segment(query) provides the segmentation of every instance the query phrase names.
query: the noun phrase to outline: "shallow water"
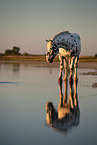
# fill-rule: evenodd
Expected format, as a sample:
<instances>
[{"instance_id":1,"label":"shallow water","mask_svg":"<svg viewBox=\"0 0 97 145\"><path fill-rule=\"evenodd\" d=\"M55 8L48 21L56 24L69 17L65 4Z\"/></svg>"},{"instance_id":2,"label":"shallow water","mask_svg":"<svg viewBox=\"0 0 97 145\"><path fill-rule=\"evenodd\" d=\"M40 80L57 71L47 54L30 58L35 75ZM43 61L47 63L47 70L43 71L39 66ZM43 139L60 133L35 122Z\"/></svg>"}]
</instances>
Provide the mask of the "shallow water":
<instances>
[{"instance_id":1,"label":"shallow water","mask_svg":"<svg viewBox=\"0 0 97 145\"><path fill-rule=\"evenodd\" d=\"M80 107L80 112L81 112L79 125L75 127L71 127L69 130L65 131L57 130L53 128L47 127L45 119L46 116L45 109L46 102L51 101L57 109L58 105L59 97L59 88L57 80L59 72L59 68L34 67L30 64L0 64L0 144L3 145L32 145L37 144L42 145L47 144L45 145L53 144L60 145L58 144L76 145L80 145L85 144L92 145L90 144L96 145L97 143L97 88L92 88L92 84L97 81L97 76L85 75L81 75L82 72L95 71L95 70L78 69L78 92Z\"/></svg>"}]
</instances>

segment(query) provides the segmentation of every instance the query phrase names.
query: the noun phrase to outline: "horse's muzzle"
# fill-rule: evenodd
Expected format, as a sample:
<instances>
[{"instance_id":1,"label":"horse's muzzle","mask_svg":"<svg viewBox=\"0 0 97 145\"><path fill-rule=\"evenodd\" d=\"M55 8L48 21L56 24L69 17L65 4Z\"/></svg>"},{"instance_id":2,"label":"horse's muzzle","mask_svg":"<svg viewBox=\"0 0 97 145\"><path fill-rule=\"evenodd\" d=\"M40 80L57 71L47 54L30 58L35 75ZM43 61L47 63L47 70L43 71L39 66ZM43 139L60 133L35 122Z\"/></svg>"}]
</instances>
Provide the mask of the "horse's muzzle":
<instances>
[{"instance_id":1,"label":"horse's muzzle","mask_svg":"<svg viewBox=\"0 0 97 145\"><path fill-rule=\"evenodd\" d=\"M47 56L46 59L46 60L48 63L52 63L53 61L53 59L52 59Z\"/></svg>"}]
</instances>

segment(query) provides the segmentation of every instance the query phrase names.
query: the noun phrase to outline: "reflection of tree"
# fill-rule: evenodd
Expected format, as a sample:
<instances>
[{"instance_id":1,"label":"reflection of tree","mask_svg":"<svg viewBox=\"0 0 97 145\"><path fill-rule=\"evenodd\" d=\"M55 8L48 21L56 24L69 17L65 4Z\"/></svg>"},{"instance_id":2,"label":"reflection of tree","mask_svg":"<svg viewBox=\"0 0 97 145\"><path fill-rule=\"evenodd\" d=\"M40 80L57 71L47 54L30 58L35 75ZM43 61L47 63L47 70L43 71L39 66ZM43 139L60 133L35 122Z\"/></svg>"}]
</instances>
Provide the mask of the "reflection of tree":
<instances>
[{"instance_id":1,"label":"reflection of tree","mask_svg":"<svg viewBox=\"0 0 97 145\"><path fill-rule=\"evenodd\" d=\"M51 126L52 127L56 128L60 130L65 130L65 131L72 127L73 126L77 126L79 124L80 112L78 98L77 89L77 85L78 81L76 80L74 80L74 87L73 84L73 80L71 81L69 81L70 91L69 97L68 99L68 94L67 90L68 86L68 81L64 81L65 92L63 97L62 88L62 81L59 81L59 86L60 94L58 109L55 109L55 108L52 102L47 102L46 105L46 121L47 125Z\"/></svg>"},{"instance_id":2,"label":"reflection of tree","mask_svg":"<svg viewBox=\"0 0 97 145\"><path fill-rule=\"evenodd\" d=\"M51 75L52 73L52 69L51 67L49 72L50 72Z\"/></svg>"},{"instance_id":3,"label":"reflection of tree","mask_svg":"<svg viewBox=\"0 0 97 145\"><path fill-rule=\"evenodd\" d=\"M17 64L13 64L13 72L19 72L20 70L20 64L16 63Z\"/></svg>"}]
</instances>

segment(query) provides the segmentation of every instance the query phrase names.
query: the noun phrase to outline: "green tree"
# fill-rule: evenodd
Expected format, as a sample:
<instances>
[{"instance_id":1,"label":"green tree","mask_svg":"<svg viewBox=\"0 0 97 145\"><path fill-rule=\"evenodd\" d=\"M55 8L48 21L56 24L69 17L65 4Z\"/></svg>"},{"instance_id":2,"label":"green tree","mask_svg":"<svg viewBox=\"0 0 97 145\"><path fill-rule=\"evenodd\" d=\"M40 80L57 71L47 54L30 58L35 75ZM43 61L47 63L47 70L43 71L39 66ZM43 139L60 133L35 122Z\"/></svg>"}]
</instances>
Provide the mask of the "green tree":
<instances>
[{"instance_id":1,"label":"green tree","mask_svg":"<svg viewBox=\"0 0 97 145\"><path fill-rule=\"evenodd\" d=\"M20 48L15 46L13 48L13 53L15 54L19 54Z\"/></svg>"},{"instance_id":2,"label":"green tree","mask_svg":"<svg viewBox=\"0 0 97 145\"><path fill-rule=\"evenodd\" d=\"M2 52L1 54L0 52L0 56L3 56Z\"/></svg>"},{"instance_id":3,"label":"green tree","mask_svg":"<svg viewBox=\"0 0 97 145\"><path fill-rule=\"evenodd\" d=\"M97 54L95 54L95 57L97 57Z\"/></svg>"},{"instance_id":4,"label":"green tree","mask_svg":"<svg viewBox=\"0 0 97 145\"><path fill-rule=\"evenodd\" d=\"M5 49L5 54L10 55L12 52L12 50L8 50L10 49L6 50Z\"/></svg>"}]
</instances>

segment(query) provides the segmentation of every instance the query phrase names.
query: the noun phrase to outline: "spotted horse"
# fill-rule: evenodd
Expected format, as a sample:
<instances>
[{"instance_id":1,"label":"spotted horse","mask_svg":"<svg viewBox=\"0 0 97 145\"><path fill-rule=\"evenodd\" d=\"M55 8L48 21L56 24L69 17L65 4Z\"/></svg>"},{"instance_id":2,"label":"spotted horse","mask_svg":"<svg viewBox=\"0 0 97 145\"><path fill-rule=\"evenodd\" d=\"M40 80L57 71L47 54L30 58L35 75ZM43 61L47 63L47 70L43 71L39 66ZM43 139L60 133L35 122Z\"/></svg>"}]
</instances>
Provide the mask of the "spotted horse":
<instances>
[{"instance_id":1,"label":"spotted horse","mask_svg":"<svg viewBox=\"0 0 97 145\"><path fill-rule=\"evenodd\" d=\"M52 63L55 57L55 56L59 54L60 68L59 81L62 80L62 73L64 69L64 80L67 80L68 78L68 73L70 76L69 80L72 80L74 75L75 80L76 78L77 80L77 72L79 56L81 51L81 45L80 36L78 34L74 33L69 33L69 31L65 31L61 32L57 34L50 40L46 40L47 42L47 50L46 59L48 63Z\"/></svg>"}]
</instances>

